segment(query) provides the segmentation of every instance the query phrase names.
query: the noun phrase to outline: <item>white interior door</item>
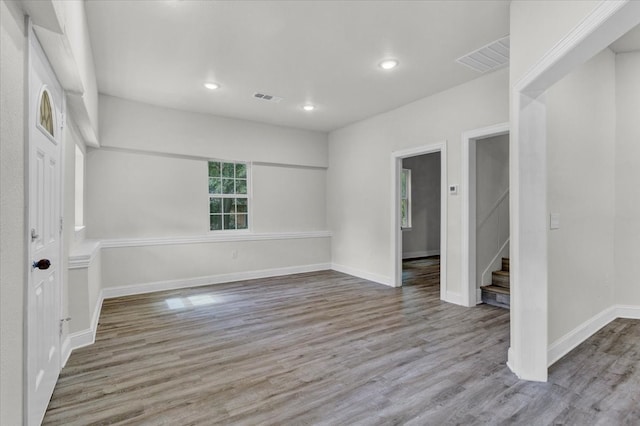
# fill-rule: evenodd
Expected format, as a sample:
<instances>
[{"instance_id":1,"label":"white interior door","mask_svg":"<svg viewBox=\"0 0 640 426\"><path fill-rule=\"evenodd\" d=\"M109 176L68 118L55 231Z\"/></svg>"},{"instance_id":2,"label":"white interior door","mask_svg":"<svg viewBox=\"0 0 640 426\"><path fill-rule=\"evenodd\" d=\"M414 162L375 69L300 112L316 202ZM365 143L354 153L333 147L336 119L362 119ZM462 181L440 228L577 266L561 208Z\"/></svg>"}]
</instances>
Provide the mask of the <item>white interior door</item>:
<instances>
[{"instance_id":1,"label":"white interior door","mask_svg":"<svg viewBox=\"0 0 640 426\"><path fill-rule=\"evenodd\" d=\"M54 389L61 368L60 341L60 325L62 309L61 298L61 262L62 258L61 231L61 168L63 92L36 38L31 31L29 55L29 122L28 126L29 142L28 172L29 176L29 252L30 258L27 300L27 396L28 406L27 421L29 425L40 424Z\"/></svg>"}]
</instances>

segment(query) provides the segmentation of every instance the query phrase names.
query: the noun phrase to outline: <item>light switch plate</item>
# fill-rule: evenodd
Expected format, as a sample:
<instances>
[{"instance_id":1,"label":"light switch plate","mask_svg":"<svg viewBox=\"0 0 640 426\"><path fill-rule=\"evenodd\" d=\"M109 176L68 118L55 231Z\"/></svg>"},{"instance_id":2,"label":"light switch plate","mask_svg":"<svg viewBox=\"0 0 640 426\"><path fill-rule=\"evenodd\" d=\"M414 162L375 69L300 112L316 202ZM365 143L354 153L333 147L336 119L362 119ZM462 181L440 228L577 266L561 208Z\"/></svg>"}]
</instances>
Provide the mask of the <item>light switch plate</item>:
<instances>
[{"instance_id":1,"label":"light switch plate","mask_svg":"<svg viewBox=\"0 0 640 426\"><path fill-rule=\"evenodd\" d=\"M457 195L458 193L458 185L449 185L449 194L452 195Z\"/></svg>"},{"instance_id":2,"label":"light switch plate","mask_svg":"<svg viewBox=\"0 0 640 426\"><path fill-rule=\"evenodd\" d=\"M560 229L560 214L558 213L551 213L550 216L550 230L555 230Z\"/></svg>"}]
</instances>

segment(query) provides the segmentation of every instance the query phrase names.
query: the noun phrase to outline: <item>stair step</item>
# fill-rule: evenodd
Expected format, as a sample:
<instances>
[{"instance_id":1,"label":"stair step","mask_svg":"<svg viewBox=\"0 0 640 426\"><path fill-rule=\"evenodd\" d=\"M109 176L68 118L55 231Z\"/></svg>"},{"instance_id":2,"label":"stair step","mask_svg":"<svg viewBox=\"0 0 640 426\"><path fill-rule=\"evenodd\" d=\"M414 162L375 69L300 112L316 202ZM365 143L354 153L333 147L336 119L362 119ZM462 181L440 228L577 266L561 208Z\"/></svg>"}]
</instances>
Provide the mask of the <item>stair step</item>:
<instances>
[{"instance_id":1,"label":"stair step","mask_svg":"<svg viewBox=\"0 0 640 426\"><path fill-rule=\"evenodd\" d=\"M508 258L503 257L502 260L502 270L505 271L509 271L510 269L510 259Z\"/></svg>"},{"instance_id":2,"label":"stair step","mask_svg":"<svg viewBox=\"0 0 640 426\"><path fill-rule=\"evenodd\" d=\"M490 305L499 307L507 309L510 309L510 290L503 287L489 285L481 287L481 298L483 302Z\"/></svg>"},{"instance_id":3,"label":"stair step","mask_svg":"<svg viewBox=\"0 0 640 426\"><path fill-rule=\"evenodd\" d=\"M482 286L481 289L484 293L484 291L495 293L510 295L510 289L508 288L492 285L488 285L486 286Z\"/></svg>"},{"instance_id":4,"label":"stair step","mask_svg":"<svg viewBox=\"0 0 640 426\"><path fill-rule=\"evenodd\" d=\"M492 285L497 286L509 288L510 286L510 275L509 271L493 271L492 274Z\"/></svg>"}]
</instances>

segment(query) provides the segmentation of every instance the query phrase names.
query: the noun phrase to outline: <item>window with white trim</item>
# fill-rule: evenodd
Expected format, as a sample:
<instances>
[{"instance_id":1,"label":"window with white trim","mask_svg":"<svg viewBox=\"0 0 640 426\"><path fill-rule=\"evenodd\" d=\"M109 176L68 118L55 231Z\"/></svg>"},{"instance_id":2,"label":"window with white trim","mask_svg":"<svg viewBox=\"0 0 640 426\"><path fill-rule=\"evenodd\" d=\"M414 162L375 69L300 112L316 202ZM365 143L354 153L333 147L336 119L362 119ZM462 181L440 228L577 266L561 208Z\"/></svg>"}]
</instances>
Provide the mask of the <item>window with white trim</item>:
<instances>
[{"instance_id":1,"label":"window with white trim","mask_svg":"<svg viewBox=\"0 0 640 426\"><path fill-rule=\"evenodd\" d=\"M75 228L78 229L84 227L84 157L84 153L77 144L75 147Z\"/></svg>"},{"instance_id":2,"label":"window with white trim","mask_svg":"<svg viewBox=\"0 0 640 426\"><path fill-rule=\"evenodd\" d=\"M249 164L241 162L217 161L208 161L210 231L245 230L249 228Z\"/></svg>"},{"instance_id":3,"label":"window with white trim","mask_svg":"<svg viewBox=\"0 0 640 426\"><path fill-rule=\"evenodd\" d=\"M411 169L402 169L401 174L401 228L411 228Z\"/></svg>"}]
</instances>

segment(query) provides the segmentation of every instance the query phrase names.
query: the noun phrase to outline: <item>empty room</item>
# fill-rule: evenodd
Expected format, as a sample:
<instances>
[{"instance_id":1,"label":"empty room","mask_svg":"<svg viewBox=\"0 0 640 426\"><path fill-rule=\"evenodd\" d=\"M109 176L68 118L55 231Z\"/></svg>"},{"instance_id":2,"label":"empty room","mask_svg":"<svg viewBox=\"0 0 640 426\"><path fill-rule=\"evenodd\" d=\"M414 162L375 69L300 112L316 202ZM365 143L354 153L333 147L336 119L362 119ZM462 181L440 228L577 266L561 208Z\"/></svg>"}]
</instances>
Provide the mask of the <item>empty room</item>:
<instances>
[{"instance_id":1,"label":"empty room","mask_svg":"<svg viewBox=\"0 0 640 426\"><path fill-rule=\"evenodd\" d=\"M268 424L273 425L640 424L640 2L631 0L404 1L0 0L0 425L148 424L153 425Z\"/></svg>"}]
</instances>

